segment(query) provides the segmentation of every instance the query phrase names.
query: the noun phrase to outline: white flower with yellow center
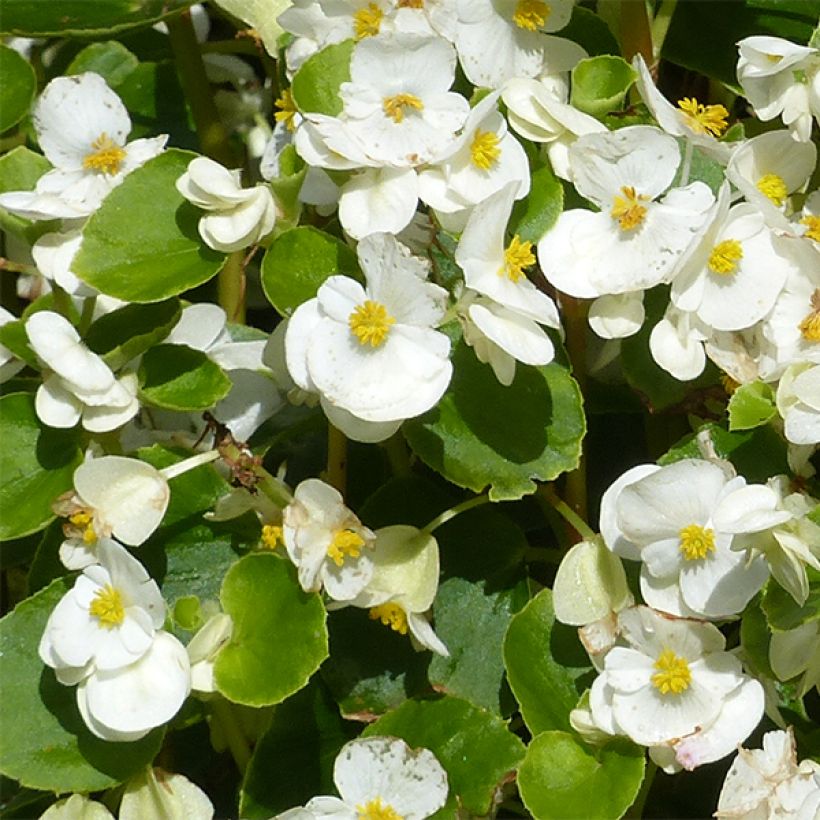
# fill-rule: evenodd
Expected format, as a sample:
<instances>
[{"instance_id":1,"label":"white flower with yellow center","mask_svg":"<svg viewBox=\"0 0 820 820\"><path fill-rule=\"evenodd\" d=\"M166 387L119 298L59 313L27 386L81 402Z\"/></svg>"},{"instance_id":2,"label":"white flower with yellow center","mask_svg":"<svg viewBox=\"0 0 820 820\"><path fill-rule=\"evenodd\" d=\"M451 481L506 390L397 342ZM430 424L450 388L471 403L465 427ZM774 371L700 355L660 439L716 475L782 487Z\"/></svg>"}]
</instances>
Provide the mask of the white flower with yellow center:
<instances>
[{"instance_id":1,"label":"white flower with yellow center","mask_svg":"<svg viewBox=\"0 0 820 820\"><path fill-rule=\"evenodd\" d=\"M334 764L334 782L341 797L323 796L314 798L303 808L297 808L277 815L277 820L319 820L330 818L337 820L425 820L445 805L449 789L446 772L432 752L425 748L413 749L400 739L389 737L368 737L351 740L341 749Z\"/></svg>"},{"instance_id":2,"label":"white flower with yellow center","mask_svg":"<svg viewBox=\"0 0 820 820\"><path fill-rule=\"evenodd\" d=\"M97 73L88 72L77 75L57 78L48 83L33 109L32 118L40 147L54 168L39 178L34 191L0 193L0 206L29 219L73 218L86 216L94 212L108 193L123 180L126 175L162 151L168 137L164 136L125 142L132 125L127 110L118 96Z\"/></svg>"},{"instance_id":3,"label":"white flower with yellow center","mask_svg":"<svg viewBox=\"0 0 820 820\"><path fill-rule=\"evenodd\" d=\"M805 445L820 445L820 364L809 364L799 363L788 367L781 378L777 389L776 400L778 411L784 422L784 433L788 441L794 444Z\"/></svg>"},{"instance_id":4,"label":"white flower with yellow center","mask_svg":"<svg viewBox=\"0 0 820 820\"><path fill-rule=\"evenodd\" d=\"M293 380L301 389L321 395L325 407L336 408L366 422L393 423L392 433L401 421L421 414L436 404L450 382L452 366L449 360L450 344L447 337L432 328L445 316L446 290L426 281L427 267L390 236L376 233L360 241L357 251L366 279L366 288L351 278L333 275L320 287L317 297L301 305L290 318L285 339L287 367Z\"/></svg>"}]
</instances>

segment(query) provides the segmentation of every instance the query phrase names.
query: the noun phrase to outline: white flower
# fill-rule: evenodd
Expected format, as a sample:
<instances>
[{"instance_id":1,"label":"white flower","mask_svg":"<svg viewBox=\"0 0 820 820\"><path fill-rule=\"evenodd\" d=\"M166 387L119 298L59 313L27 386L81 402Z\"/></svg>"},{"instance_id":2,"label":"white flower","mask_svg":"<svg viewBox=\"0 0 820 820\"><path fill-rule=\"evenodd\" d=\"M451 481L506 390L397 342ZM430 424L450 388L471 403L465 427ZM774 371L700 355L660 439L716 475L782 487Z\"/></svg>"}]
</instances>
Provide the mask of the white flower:
<instances>
[{"instance_id":1,"label":"white flower","mask_svg":"<svg viewBox=\"0 0 820 820\"><path fill-rule=\"evenodd\" d=\"M210 800L204 792L187 778L180 774L166 772L161 769L148 766L127 782L120 805L118 820L188 820L212 820L214 813L214 808Z\"/></svg>"},{"instance_id":2,"label":"white flower","mask_svg":"<svg viewBox=\"0 0 820 820\"><path fill-rule=\"evenodd\" d=\"M49 311L40 311L31 315L24 326L32 349L50 370L36 394L35 407L38 417L47 425L60 428L73 427L79 420L90 432L105 432L117 428L136 415L139 405L136 395L136 375L130 374L117 379L102 359L87 348L73 326L62 315Z\"/></svg>"},{"instance_id":3,"label":"white flower","mask_svg":"<svg viewBox=\"0 0 820 820\"><path fill-rule=\"evenodd\" d=\"M334 782L342 798L315 797L302 809L294 809L276 816L280 820L318 820L332 817L338 820L356 820L363 817L400 818L404 820L423 820L442 808L447 800L448 786L446 773L433 753L427 749L411 749L402 739L386 737L357 738L344 745L336 759L334 766Z\"/></svg>"},{"instance_id":4,"label":"white flower","mask_svg":"<svg viewBox=\"0 0 820 820\"><path fill-rule=\"evenodd\" d=\"M299 306L289 321L286 337L286 357L288 369L295 383L304 390L321 394L324 406L339 409L367 422L399 422L425 412L439 400L450 381L449 339L432 328L443 318L447 291L425 280L427 269L421 261L410 256L393 237L373 234L360 242L357 250L367 283L366 289L352 278L332 276L320 287L317 297Z\"/></svg>"},{"instance_id":5,"label":"white flower","mask_svg":"<svg viewBox=\"0 0 820 820\"><path fill-rule=\"evenodd\" d=\"M132 125L126 108L100 75L90 72L77 75L56 78L47 85L33 109L32 118L41 149L54 168L38 179L34 192L11 192L0 195L0 205L10 211L30 219L72 218L86 216L94 212L108 193L122 181L126 175L163 151L167 136L125 142Z\"/></svg>"},{"instance_id":6,"label":"white flower","mask_svg":"<svg viewBox=\"0 0 820 820\"><path fill-rule=\"evenodd\" d=\"M98 295L97 290L82 282L71 270L72 261L82 242L82 230L76 229L60 233L47 233L38 238L31 249L32 256L40 273L50 281L54 283L71 295L85 297Z\"/></svg>"},{"instance_id":7,"label":"white flower","mask_svg":"<svg viewBox=\"0 0 820 820\"><path fill-rule=\"evenodd\" d=\"M703 371L706 361L706 356L703 343L709 340L710 330L694 313L678 310L674 305L670 304L661 320L655 325L650 334L649 344L652 355L657 364L677 379L683 381L694 379Z\"/></svg>"},{"instance_id":8,"label":"white flower","mask_svg":"<svg viewBox=\"0 0 820 820\"><path fill-rule=\"evenodd\" d=\"M241 188L241 172L237 170L230 171L218 163L206 157L196 157L189 165L187 171L176 181L176 187L183 196L195 205L210 213L199 221L199 232L206 244L215 250L229 253L257 243L273 230L276 218L276 207L268 185L260 184L252 188Z\"/></svg>"},{"instance_id":9,"label":"white flower","mask_svg":"<svg viewBox=\"0 0 820 820\"><path fill-rule=\"evenodd\" d=\"M25 366L25 362L19 359L9 350L4 346L0 344L0 385L10 379ZM0 327L8 323L16 320L16 317L0 305Z\"/></svg>"},{"instance_id":10,"label":"white flower","mask_svg":"<svg viewBox=\"0 0 820 820\"><path fill-rule=\"evenodd\" d=\"M73 794L69 797L59 800L51 806L40 816L39 820L114 820L114 817L103 804L92 800L85 795Z\"/></svg>"},{"instance_id":11,"label":"white flower","mask_svg":"<svg viewBox=\"0 0 820 820\"><path fill-rule=\"evenodd\" d=\"M208 620L197 632L186 647L190 663L191 681L191 689L196 692L211 693L217 691L214 675L214 662L221 648L230 640L233 629L233 622L230 616L225 613L217 613Z\"/></svg>"},{"instance_id":12,"label":"white flower","mask_svg":"<svg viewBox=\"0 0 820 820\"><path fill-rule=\"evenodd\" d=\"M778 411L784 421L784 432L787 439L794 444L820 444L820 364L800 364L789 366L781 378L777 391L776 400Z\"/></svg>"}]
</instances>

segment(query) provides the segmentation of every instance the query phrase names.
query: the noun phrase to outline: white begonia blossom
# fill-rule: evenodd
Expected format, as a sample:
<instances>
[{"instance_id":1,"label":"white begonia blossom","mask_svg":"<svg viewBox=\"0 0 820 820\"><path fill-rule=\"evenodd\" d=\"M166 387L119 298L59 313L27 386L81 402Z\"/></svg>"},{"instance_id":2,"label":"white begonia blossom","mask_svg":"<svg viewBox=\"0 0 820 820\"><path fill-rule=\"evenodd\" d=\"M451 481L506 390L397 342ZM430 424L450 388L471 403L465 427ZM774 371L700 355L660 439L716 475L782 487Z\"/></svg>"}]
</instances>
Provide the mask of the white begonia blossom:
<instances>
[{"instance_id":1,"label":"white begonia blossom","mask_svg":"<svg viewBox=\"0 0 820 820\"><path fill-rule=\"evenodd\" d=\"M641 589L646 602L657 609L676 615L719 618L741 612L770 574L766 562L760 557L751 560L744 554L731 549L734 534L759 531L791 518L791 513L777 509L778 495L767 486L747 485L742 477L730 478L723 466L706 460L686 459L663 467L623 487L615 500L617 527L626 539L639 548L641 561Z\"/></svg>"},{"instance_id":2,"label":"white begonia blossom","mask_svg":"<svg viewBox=\"0 0 820 820\"><path fill-rule=\"evenodd\" d=\"M31 249L31 254L40 273L68 293L74 296L85 297L98 295L97 290L81 281L71 269L73 258L79 249L82 241L82 232L79 228L61 233L47 233L37 239Z\"/></svg>"},{"instance_id":3,"label":"white begonia blossom","mask_svg":"<svg viewBox=\"0 0 820 820\"><path fill-rule=\"evenodd\" d=\"M38 179L34 191L23 191L0 194L0 206L18 215L34 220L84 217L94 212L108 193L123 181L126 175L162 151L168 136L140 139L125 143L132 126L127 110L116 93L110 89L102 77L92 71L72 76L58 77L49 82L33 108L32 117L39 144L53 168Z\"/></svg>"},{"instance_id":4,"label":"white begonia blossom","mask_svg":"<svg viewBox=\"0 0 820 820\"><path fill-rule=\"evenodd\" d=\"M295 383L304 390L321 394L324 403L367 422L394 423L390 435L402 420L419 415L434 406L448 386L452 372L449 338L432 328L444 317L446 290L426 281L427 267L390 236L377 233L362 240L356 250L366 278L366 287L345 276L331 276L320 288L316 297L299 306L289 321L285 339L287 367Z\"/></svg>"},{"instance_id":5,"label":"white begonia blossom","mask_svg":"<svg viewBox=\"0 0 820 820\"><path fill-rule=\"evenodd\" d=\"M796 689L796 697L803 697L811 688L817 688L820 692L820 620L812 619L790 630L772 632L769 648L769 662L772 670L779 680L788 681L800 676Z\"/></svg>"},{"instance_id":6,"label":"white begonia blossom","mask_svg":"<svg viewBox=\"0 0 820 820\"><path fill-rule=\"evenodd\" d=\"M276 206L269 187L261 183L251 188L241 187L241 170L228 170L218 163L206 157L197 157L189 163L188 169L176 182L177 189L189 202L210 213L199 220L199 233L207 245L215 250L229 253L257 243L274 229L276 218Z\"/></svg>"},{"instance_id":7,"label":"white begonia blossom","mask_svg":"<svg viewBox=\"0 0 820 820\"><path fill-rule=\"evenodd\" d=\"M634 607L623 611L618 615L619 631L627 646L615 646L605 655L603 671L593 683L589 701L592 719L599 729L613 735L621 734L672 759L669 763L691 769L729 754L756 726L763 714L763 691L759 682L744 676L739 659L725 651L725 639L714 625L698 621L668 618L646 607ZM726 720L727 709L735 716L739 709L744 713L742 719ZM713 736L703 742L710 731Z\"/></svg>"},{"instance_id":8,"label":"white begonia blossom","mask_svg":"<svg viewBox=\"0 0 820 820\"><path fill-rule=\"evenodd\" d=\"M315 797L303 808L292 809L276 816L276 820L357 820L364 818L401 818L405 820L425 820L445 805L449 789L446 772L432 752L426 748L412 749L401 739L389 737L369 737L352 740L343 746L334 764L334 782L341 798L326 796Z\"/></svg>"},{"instance_id":9,"label":"white begonia blossom","mask_svg":"<svg viewBox=\"0 0 820 820\"><path fill-rule=\"evenodd\" d=\"M820 364L809 364L801 363L789 366L781 377L776 394L777 409L784 422L784 434L789 442L800 445L820 445Z\"/></svg>"},{"instance_id":10,"label":"white begonia blossom","mask_svg":"<svg viewBox=\"0 0 820 820\"><path fill-rule=\"evenodd\" d=\"M746 749L741 747L726 776L718 801L718 806L714 816L720 818L743 818L747 820L766 820L770 818L792 818L796 820L813 820L820 809L820 764L808 759L798 763L793 733L790 727L787 731L769 731L763 737L761 749Z\"/></svg>"},{"instance_id":11,"label":"white begonia blossom","mask_svg":"<svg viewBox=\"0 0 820 820\"><path fill-rule=\"evenodd\" d=\"M39 820L115 820L114 816L102 803L92 800L87 796L75 793L66 798L59 800L51 806L40 816Z\"/></svg>"},{"instance_id":12,"label":"white begonia blossom","mask_svg":"<svg viewBox=\"0 0 820 820\"><path fill-rule=\"evenodd\" d=\"M525 275L524 269L536 263L531 242L522 241L516 233L508 245L505 241L506 228L512 209L516 184L511 182L476 206L471 213L455 253L455 259L464 272L467 298L462 319L465 324L465 341L473 346L479 359L490 363L501 384L509 385L513 379L516 360L532 365L546 365L554 358L554 345L539 324L557 329L561 326L557 309L551 298L539 290Z\"/></svg>"},{"instance_id":13,"label":"white begonia blossom","mask_svg":"<svg viewBox=\"0 0 820 820\"><path fill-rule=\"evenodd\" d=\"M0 343L0 385L10 379L25 367L25 362L19 359L7 348ZM16 320L16 316L0 305L0 327L8 323Z\"/></svg>"},{"instance_id":14,"label":"white begonia blossom","mask_svg":"<svg viewBox=\"0 0 820 820\"><path fill-rule=\"evenodd\" d=\"M167 772L151 766L147 767L127 781L120 805L118 816L118 820L211 820L214 815L214 807L205 792L181 774Z\"/></svg>"},{"instance_id":15,"label":"white begonia blossom","mask_svg":"<svg viewBox=\"0 0 820 820\"><path fill-rule=\"evenodd\" d=\"M195 692L210 694L217 691L214 675L214 662L221 648L229 642L233 629L233 621L227 613L217 613L208 620L197 632L186 647L190 664L191 682L191 689Z\"/></svg>"},{"instance_id":16,"label":"white begonia blossom","mask_svg":"<svg viewBox=\"0 0 820 820\"><path fill-rule=\"evenodd\" d=\"M679 310L670 304L663 317L652 329L649 340L650 351L656 363L678 380L687 381L696 378L704 369L706 362L704 344L711 336L710 329L699 320L696 314Z\"/></svg>"},{"instance_id":17,"label":"white begonia blossom","mask_svg":"<svg viewBox=\"0 0 820 820\"><path fill-rule=\"evenodd\" d=\"M356 597L373 577L373 566L371 554L376 535L363 525L353 512L344 505L342 496L336 489L318 479L308 479L297 485L292 502L283 510L282 527L285 546L291 561L297 566L299 582L305 591L318 591L324 588L330 598L339 601L348 601Z\"/></svg>"}]
</instances>

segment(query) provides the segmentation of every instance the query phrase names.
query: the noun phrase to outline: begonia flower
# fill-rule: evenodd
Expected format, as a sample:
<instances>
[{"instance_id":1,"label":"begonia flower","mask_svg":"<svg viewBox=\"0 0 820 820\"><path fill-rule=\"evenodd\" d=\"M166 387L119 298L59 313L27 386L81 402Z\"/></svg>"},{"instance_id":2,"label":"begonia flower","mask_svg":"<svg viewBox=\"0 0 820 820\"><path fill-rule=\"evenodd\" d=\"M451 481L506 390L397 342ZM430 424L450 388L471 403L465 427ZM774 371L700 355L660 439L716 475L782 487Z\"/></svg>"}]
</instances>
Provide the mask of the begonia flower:
<instances>
[{"instance_id":1,"label":"begonia flower","mask_svg":"<svg viewBox=\"0 0 820 820\"><path fill-rule=\"evenodd\" d=\"M120 805L118 816L118 820L144 820L148 818L163 818L163 820L211 820L214 815L214 808L206 793L182 774L167 772L161 769L148 766L127 781Z\"/></svg>"}]
</instances>

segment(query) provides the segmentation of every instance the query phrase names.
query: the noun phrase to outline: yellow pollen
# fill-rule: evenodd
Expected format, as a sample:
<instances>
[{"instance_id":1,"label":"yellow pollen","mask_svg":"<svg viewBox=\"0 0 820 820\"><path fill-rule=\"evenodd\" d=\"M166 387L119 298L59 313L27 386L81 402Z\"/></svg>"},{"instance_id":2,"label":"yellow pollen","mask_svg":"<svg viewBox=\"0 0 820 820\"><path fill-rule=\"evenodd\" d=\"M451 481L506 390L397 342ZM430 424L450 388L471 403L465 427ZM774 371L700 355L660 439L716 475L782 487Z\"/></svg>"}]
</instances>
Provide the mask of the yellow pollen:
<instances>
[{"instance_id":1,"label":"yellow pollen","mask_svg":"<svg viewBox=\"0 0 820 820\"><path fill-rule=\"evenodd\" d=\"M499 146L500 141L498 137L495 133L487 131L476 130L470 149L472 163L477 167L483 170L489 170L497 160L501 153Z\"/></svg>"},{"instance_id":2,"label":"yellow pollen","mask_svg":"<svg viewBox=\"0 0 820 820\"><path fill-rule=\"evenodd\" d=\"M703 105L693 98L684 98L678 101L678 107L684 114L689 127L695 134L710 134L714 136L720 136L727 127L728 110L722 105Z\"/></svg>"},{"instance_id":3,"label":"yellow pollen","mask_svg":"<svg viewBox=\"0 0 820 820\"><path fill-rule=\"evenodd\" d=\"M776 174L766 174L759 179L756 185L757 189L777 206L782 205L788 194L787 188L783 178Z\"/></svg>"},{"instance_id":4,"label":"yellow pollen","mask_svg":"<svg viewBox=\"0 0 820 820\"><path fill-rule=\"evenodd\" d=\"M803 235L817 242L820 242L820 216L811 215L807 215L800 220L800 223L807 226L807 229Z\"/></svg>"},{"instance_id":5,"label":"yellow pollen","mask_svg":"<svg viewBox=\"0 0 820 820\"><path fill-rule=\"evenodd\" d=\"M89 609L90 614L98 618L102 626L109 629L119 625L124 621L124 609L120 592L109 584L97 591Z\"/></svg>"},{"instance_id":6,"label":"yellow pollen","mask_svg":"<svg viewBox=\"0 0 820 820\"><path fill-rule=\"evenodd\" d=\"M92 150L83 158L83 167L90 170L99 171L109 175L117 174L126 155L125 150L112 141L104 131L97 139L92 142Z\"/></svg>"},{"instance_id":7,"label":"yellow pollen","mask_svg":"<svg viewBox=\"0 0 820 820\"><path fill-rule=\"evenodd\" d=\"M811 310L804 319L800 322L799 327L801 334L806 341L815 342L820 342L820 289L816 289L813 293L810 300Z\"/></svg>"},{"instance_id":8,"label":"yellow pollen","mask_svg":"<svg viewBox=\"0 0 820 820\"><path fill-rule=\"evenodd\" d=\"M374 607L369 610L369 618L372 620L380 620L382 624L403 635L407 634L408 630L408 625L406 613L399 605L390 602Z\"/></svg>"},{"instance_id":9,"label":"yellow pollen","mask_svg":"<svg viewBox=\"0 0 820 820\"><path fill-rule=\"evenodd\" d=\"M525 277L524 269L534 264L536 259L532 251L532 243L528 241L522 241L516 233L504 253L504 266L498 270L498 276L505 276L515 283Z\"/></svg>"},{"instance_id":10,"label":"yellow pollen","mask_svg":"<svg viewBox=\"0 0 820 820\"><path fill-rule=\"evenodd\" d=\"M623 186L621 190L623 197L615 195L611 212L611 217L618 220L621 230L625 231L634 230L643 222L646 214L646 207L639 203L650 200L647 195L638 195L633 187Z\"/></svg>"},{"instance_id":11,"label":"yellow pollen","mask_svg":"<svg viewBox=\"0 0 820 820\"><path fill-rule=\"evenodd\" d=\"M357 816L357 820L404 820L403 816L398 814L389 804L382 804L381 797L377 797L364 804L360 804L356 806Z\"/></svg>"},{"instance_id":12,"label":"yellow pollen","mask_svg":"<svg viewBox=\"0 0 820 820\"><path fill-rule=\"evenodd\" d=\"M359 10L353 15L354 25L355 39L360 40L366 37L378 35L383 16L383 12L376 3L370 2L368 6Z\"/></svg>"},{"instance_id":13,"label":"yellow pollen","mask_svg":"<svg viewBox=\"0 0 820 820\"><path fill-rule=\"evenodd\" d=\"M365 544L364 539L358 534L351 530L337 530L327 551L327 555L333 560L337 567L341 567L344 563L346 557L358 558L361 554L361 549Z\"/></svg>"},{"instance_id":14,"label":"yellow pollen","mask_svg":"<svg viewBox=\"0 0 820 820\"><path fill-rule=\"evenodd\" d=\"M516 5L512 20L519 27L531 31L535 31L540 27L544 25L551 12L549 4L540 0L520 0Z\"/></svg>"},{"instance_id":15,"label":"yellow pollen","mask_svg":"<svg viewBox=\"0 0 820 820\"><path fill-rule=\"evenodd\" d=\"M277 98L273 104L280 109L274 113L274 119L278 122L284 122L288 130L294 132L296 127L295 121L295 117L298 112L290 89L286 89L282 93L281 97Z\"/></svg>"},{"instance_id":16,"label":"yellow pollen","mask_svg":"<svg viewBox=\"0 0 820 820\"><path fill-rule=\"evenodd\" d=\"M269 524L265 524L262 529L261 539L264 546L269 549L274 550L281 544L284 544L283 531L281 526Z\"/></svg>"},{"instance_id":17,"label":"yellow pollen","mask_svg":"<svg viewBox=\"0 0 820 820\"><path fill-rule=\"evenodd\" d=\"M95 542L97 538L93 525L93 519L91 513L84 511L80 511L71 515L69 518L70 523L76 527L82 529L82 539L85 544L91 544Z\"/></svg>"},{"instance_id":18,"label":"yellow pollen","mask_svg":"<svg viewBox=\"0 0 820 820\"><path fill-rule=\"evenodd\" d=\"M696 524L692 524L682 528L679 533L680 539L680 550L683 554L684 559L688 561L702 559L706 557L709 552L715 550L714 537L714 531Z\"/></svg>"},{"instance_id":19,"label":"yellow pollen","mask_svg":"<svg viewBox=\"0 0 820 820\"><path fill-rule=\"evenodd\" d=\"M396 123L401 123L404 118L406 108L411 108L421 112L424 107L423 103L417 96L407 93L400 93L392 97L384 98L383 103L383 109L385 114L391 118Z\"/></svg>"},{"instance_id":20,"label":"yellow pollen","mask_svg":"<svg viewBox=\"0 0 820 820\"><path fill-rule=\"evenodd\" d=\"M714 246L708 260L708 267L714 273L720 275L730 275L736 273L739 260L743 259L743 251L741 243L738 240L730 239L720 242Z\"/></svg>"},{"instance_id":21,"label":"yellow pollen","mask_svg":"<svg viewBox=\"0 0 820 820\"><path fill-rule=\"evenodd\" d=\"M691 672L685 659L676 655L672 650L665 649L656 660L653 666L658 672L651 677L651 682L662 695L679 694L685 691L691 683Z\"/></svg>"},{"instance_id":22,"label":"yellow pollen","mask_svg":"<svg viewBox=\"0 0 820 820\"><path fill-rule=\"evenodd\" d=\"M424 0L399 0L398 4L397 4L399 8L410 8L419 9L424 8Z\"/></svg>"},{"instance_id":23,"label":"yellow pollen","mask_svg":"<svg viewBox=\"0 0 820 820\"><path fill-rule=\"evenodd\" d=\"M374 348L381 346L387 337L391 326L395 323L395 319L389 315L386 308L383 304L368 299L362 304L357 306L350 315L348 320L351 331L357 338L361 346L369 345Z\"/></svg>"}]
</instances>

